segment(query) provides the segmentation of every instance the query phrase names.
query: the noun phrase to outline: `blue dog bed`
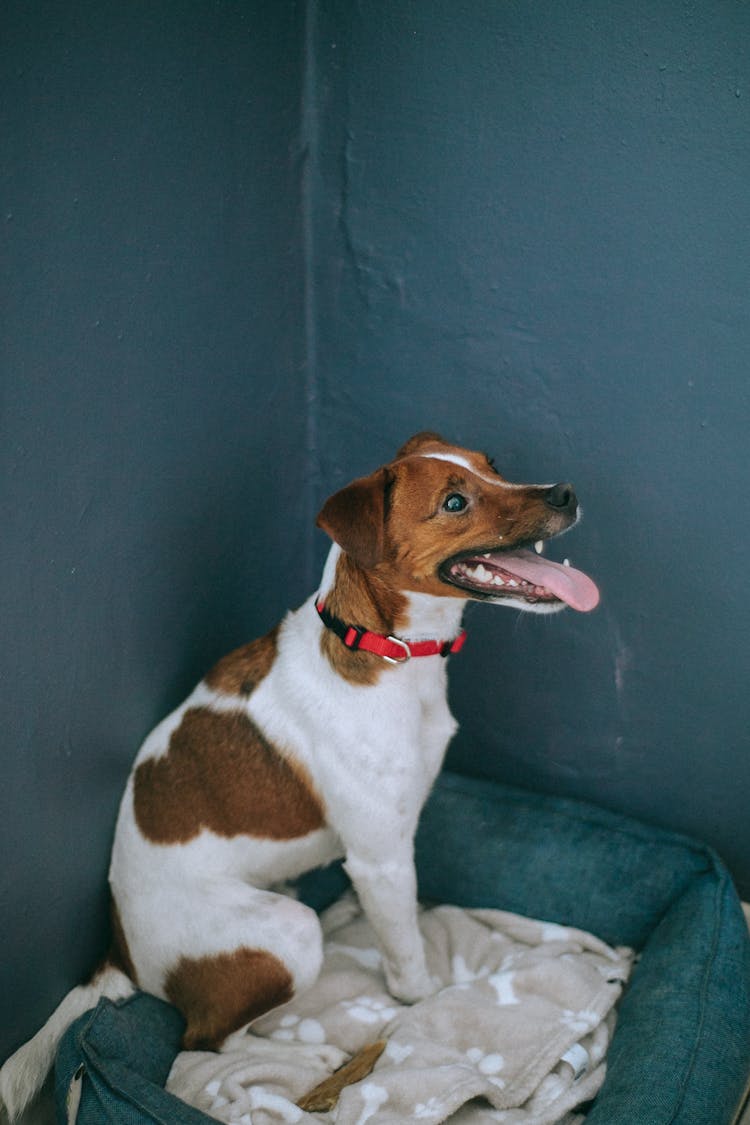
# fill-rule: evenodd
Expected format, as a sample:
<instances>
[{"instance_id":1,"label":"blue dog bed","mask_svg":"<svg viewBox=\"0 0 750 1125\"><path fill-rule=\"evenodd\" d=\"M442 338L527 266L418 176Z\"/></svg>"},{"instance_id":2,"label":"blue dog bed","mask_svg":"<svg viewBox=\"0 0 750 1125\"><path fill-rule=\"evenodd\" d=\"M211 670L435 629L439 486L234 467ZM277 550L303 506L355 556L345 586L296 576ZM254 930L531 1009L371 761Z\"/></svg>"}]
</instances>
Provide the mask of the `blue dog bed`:
<instances>
[{"instance_id":1,"label":"blue dog bed","mask_svg":"<svg viewBox=\"0 0 750 1125\"><path fill-rule=\"evenodd\" d=\"M607 1079L587 1114L587 1125L730 1125L735 1120L750 1071L750 939L738 898L725 867L711 850L695 842L577 802L541 796L444 773L424 811L416 843L421 898L469 907L494 907L591 931L612 945L632 945L642 954L621 1004L617 1029L609 1052ZM66 1100L74 1078L79 1105L77 1125L164 1123L168 1125L209 1125L213 1119L179 1101L162 1088L181 1044L182 1020L174 1008L141 993L117 1005L105 1000L75 1023L61 1044L56 1067L56 1102L59 1121L66 1121ZM338 897L346 878L336 866L303 880L303 898L320 909Z\"/></svg>"}]
</instances>

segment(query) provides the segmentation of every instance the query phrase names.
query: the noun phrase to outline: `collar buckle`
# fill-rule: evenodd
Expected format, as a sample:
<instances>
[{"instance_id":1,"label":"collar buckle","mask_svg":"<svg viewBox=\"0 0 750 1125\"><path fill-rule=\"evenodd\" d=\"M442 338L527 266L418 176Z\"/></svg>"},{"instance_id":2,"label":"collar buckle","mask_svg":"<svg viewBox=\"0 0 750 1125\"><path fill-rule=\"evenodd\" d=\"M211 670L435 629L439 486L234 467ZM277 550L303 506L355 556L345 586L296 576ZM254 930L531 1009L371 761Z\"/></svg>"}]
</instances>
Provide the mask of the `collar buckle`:
<instances>
[{"instance_id":1,"label":"collar buckle","mask_svg":"<svg viewBox=\"0 0 750 1125\"><path fill-rule=\"evenodd\" d=\"M412 653L409 644L404 640L393 635L388 635L386 640L399 647L403 650L403 655L396 656L381 654L381 658L386 662L392 665L400 665L406 663L411 659Z\"/></svg>"}]
</instances>

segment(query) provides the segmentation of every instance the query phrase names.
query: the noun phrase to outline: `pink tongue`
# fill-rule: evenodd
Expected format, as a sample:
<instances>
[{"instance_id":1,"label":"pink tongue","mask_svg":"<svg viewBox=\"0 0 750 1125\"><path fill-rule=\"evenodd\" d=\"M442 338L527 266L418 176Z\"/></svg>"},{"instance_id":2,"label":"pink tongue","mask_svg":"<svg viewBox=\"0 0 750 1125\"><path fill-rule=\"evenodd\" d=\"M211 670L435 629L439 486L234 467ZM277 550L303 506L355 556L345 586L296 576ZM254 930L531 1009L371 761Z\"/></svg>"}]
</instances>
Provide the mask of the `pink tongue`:
<instances>
[{"instance_id":1,"label":"pink tongue","mask_svg":"<svg viewBox=\"0 0 750 1125\"><path fill-rule=\"evenodd\" d=\"M574 609L585 612L593 610L599 602L599 591L595 583L584 573L571 567L558 564L544 559L538 555L526 550L522 551L494 556L492 560L518 577L545 588Z\"/></svg>"}]
</instances>

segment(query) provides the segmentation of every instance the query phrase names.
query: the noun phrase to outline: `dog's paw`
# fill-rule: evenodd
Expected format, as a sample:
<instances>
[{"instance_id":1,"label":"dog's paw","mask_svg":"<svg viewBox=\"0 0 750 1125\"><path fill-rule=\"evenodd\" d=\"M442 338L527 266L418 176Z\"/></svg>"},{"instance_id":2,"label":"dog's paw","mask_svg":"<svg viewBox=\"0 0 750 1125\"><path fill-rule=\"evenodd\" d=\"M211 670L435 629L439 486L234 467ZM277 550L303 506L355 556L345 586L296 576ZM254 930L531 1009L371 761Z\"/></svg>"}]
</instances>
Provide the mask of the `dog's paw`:
<instances>
[{"instance_id":1,"label":"dog's paw","mask_svg":"<svg viewBox=\"0 0 750 1125\"><path fill-rule=\"evenodd\" d=\"M386 971L386 977L389 990L392 996L406 1004L413 1004L437 993L442 986L442 982L437 978L431 976L426 970L420 973L412 974L395 973L391 971Z\"/></svg>"}]
</instances>

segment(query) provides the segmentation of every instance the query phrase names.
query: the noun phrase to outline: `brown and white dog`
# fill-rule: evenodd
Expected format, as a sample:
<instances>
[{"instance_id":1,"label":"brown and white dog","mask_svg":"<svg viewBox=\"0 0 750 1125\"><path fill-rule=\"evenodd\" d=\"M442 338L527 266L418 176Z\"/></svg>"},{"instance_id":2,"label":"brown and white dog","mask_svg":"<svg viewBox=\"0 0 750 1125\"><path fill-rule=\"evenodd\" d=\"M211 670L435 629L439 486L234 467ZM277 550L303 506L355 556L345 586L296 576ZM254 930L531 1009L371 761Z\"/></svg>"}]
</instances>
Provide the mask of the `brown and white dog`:
<instances>
[{"instance_id":1,"label":"brown and white dog","mask_svg":"<svg viewBox=\"0 0 750 1125\"><path fill-rule=\"evenodd\" d=\"M19 1113L43 1081L65 1027L104 996L122 999L136 986L174 1003L186 1018L185 1048L219 1048L230 1035L312 983L322 963L322 938L315 912L274 887L340 856L380 943L387 986L394 996L411 1003L433 991L418 929L413 840L420 812L457 726L446 701L446 655L462 644L461 619L467 598L539 612L595 608L599 591L585 574L543 559L531 546L569 529L579 518L578 504L571 485L514 485L501 478L488 458L425 433L412 437L389 464L337 492L323 506L317 522L334 540L318 592L268 634L221 659L183 704L149 734L136 759L119 812L110 870L114 926L113 952L93 981L70 992L41 1031L6 1062L0 1073L0 1092L11 1115Z\"/></svg>"}]
</instances>

